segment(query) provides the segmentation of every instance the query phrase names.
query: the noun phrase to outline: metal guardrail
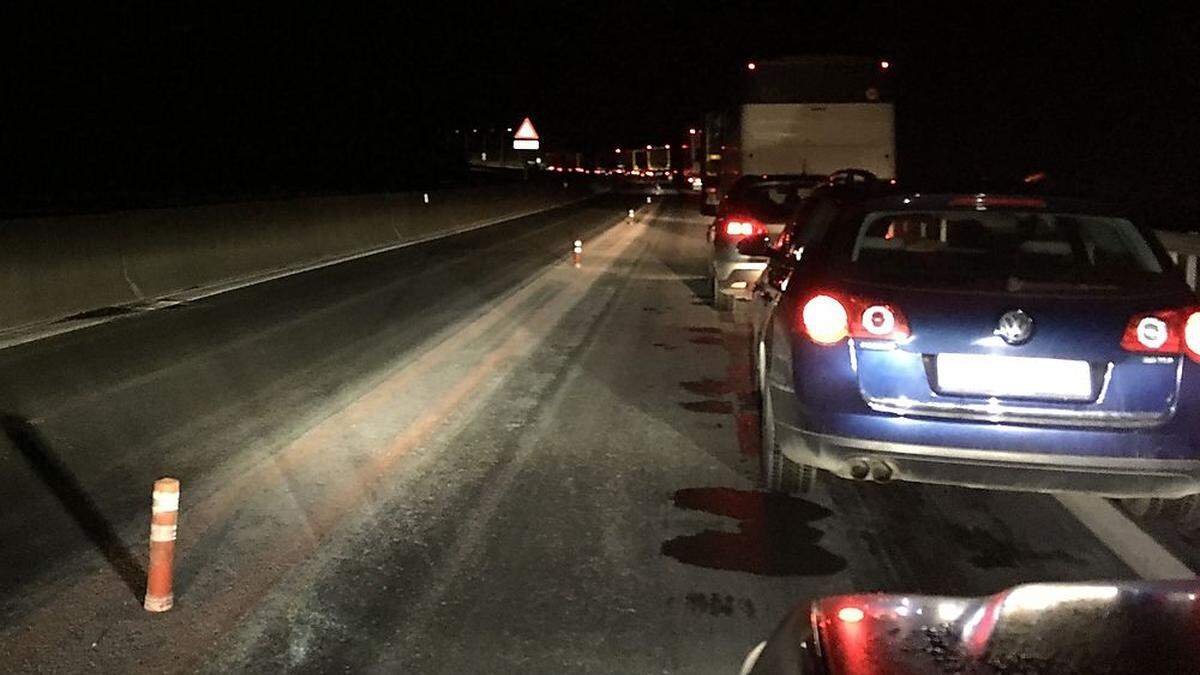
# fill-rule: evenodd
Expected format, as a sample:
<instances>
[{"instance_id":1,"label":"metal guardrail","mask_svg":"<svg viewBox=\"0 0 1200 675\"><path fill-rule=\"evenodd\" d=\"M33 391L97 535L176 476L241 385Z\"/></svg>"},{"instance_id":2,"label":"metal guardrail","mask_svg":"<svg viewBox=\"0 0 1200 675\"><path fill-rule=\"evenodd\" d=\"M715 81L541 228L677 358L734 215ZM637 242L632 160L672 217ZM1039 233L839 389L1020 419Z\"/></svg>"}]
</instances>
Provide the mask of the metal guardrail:
<instances>
[{"instance_id":1,"label":"metal guardrail","mask_svg":"<svg viewBox=\"0 0 1200 675\"><path fill-rule=\"evenodd\" d=\"M1198 258L1200 260L1200 234L1156 231L1158 237L1184 275L1187 283L1193 290L1197 289Z\"/></svg>"}]
</instances>

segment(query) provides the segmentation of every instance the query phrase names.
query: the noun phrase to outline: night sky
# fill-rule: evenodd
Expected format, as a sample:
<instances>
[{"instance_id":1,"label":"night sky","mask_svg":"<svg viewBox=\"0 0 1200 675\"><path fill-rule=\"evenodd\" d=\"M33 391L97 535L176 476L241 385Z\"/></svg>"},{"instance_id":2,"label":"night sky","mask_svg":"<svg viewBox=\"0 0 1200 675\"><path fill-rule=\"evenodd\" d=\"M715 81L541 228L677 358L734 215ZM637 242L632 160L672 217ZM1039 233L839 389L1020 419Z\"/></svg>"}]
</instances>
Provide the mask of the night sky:
<instances>
[{"instance_id":1,"label":"night sky","mask_svg":"<svg viewBox=\"0 0 1200 675\"><path fill-rule=\"evenodd\" d=\"M520 3L482 8L456 2L310 6L257 4L133 5L119 9L2 9L8 66L2 76L3 197L8 205L116 192L232 193L268 190L355 190L399 188L453 174L452 129L512 126L531 114L547 143L596 154L615 145L677 142L735 87L747 60L790 54L843 53L888 57L898 86L899 170L902 179L929 184L970 173L1002 176L1048 169L1059 188L1132 205L1165 226L1200 227L1195 187L1199 181L1200 29L1196 15L1131 9L1103 13L1091 3L1040 3L982 10L974 2L906 10L893 3L861 6L843 2L650 2Z\"/></svg>"}]
</instances>

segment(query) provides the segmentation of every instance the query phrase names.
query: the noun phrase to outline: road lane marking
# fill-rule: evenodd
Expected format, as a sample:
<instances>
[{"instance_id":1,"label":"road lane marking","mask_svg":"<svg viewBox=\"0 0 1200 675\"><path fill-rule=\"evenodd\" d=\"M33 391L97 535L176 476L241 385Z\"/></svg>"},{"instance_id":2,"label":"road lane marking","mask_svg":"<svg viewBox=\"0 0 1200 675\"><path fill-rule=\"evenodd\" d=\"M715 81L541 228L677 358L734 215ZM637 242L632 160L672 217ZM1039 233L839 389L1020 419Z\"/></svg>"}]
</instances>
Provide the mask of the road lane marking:
<instances>
[{"instance_id":1,"label":"road lane marking","mask_svg":"<svg viewBox=\"0 0 1200 675\"><path fill-rule=\"evenodd\" d=\"M1123 562L1143 579L1158 580L1194 578L1196 574L1158 542L1105 498L1071 493L1054 494L1055 498Z\"/></svg>"}]
</instances>

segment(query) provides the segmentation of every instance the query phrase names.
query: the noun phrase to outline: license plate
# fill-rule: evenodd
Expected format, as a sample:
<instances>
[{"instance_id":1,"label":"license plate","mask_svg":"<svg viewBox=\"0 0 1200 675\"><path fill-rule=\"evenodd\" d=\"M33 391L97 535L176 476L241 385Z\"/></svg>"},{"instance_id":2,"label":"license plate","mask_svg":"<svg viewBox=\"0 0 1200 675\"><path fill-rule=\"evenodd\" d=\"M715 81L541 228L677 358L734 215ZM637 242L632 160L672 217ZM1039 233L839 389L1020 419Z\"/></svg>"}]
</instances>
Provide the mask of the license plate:
<instances>
[{"instance_id":1,"label":"license plate","mask_svg":"<svg viewBox=\"0 0 1200 675\"><path fill-rule=\"evenodd\" d=\"M1016 357L989 355L941 354L936 357L937 388L943 393L974 396L1036 398L1076 401L1088 401L1094 398L1090 364L1084 361L1029 357Z\"/></svg>"}]
</instances>

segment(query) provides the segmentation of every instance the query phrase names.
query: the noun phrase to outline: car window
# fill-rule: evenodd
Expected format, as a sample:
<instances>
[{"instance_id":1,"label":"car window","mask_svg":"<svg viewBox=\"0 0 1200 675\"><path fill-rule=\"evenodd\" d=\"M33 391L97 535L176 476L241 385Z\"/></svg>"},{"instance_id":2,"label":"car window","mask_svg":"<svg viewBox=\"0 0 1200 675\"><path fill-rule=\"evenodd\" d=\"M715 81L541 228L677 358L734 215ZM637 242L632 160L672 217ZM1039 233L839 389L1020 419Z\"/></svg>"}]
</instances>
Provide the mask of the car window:
<instances>
[{"instance_id":1,"label":"car window","mask_svg":"<svg viewBox=\"0 0 1200 675\"><path fill-rule=\"evenodd\" d=\"M902 276L908 278L1003 279L1012 284L1077 280L1081 283L1123 284L1138 278L1161 273L1163 269L1143 235L1131 222L1120 218L1001 210L987 211L873 212L863 218L849 257L858 271L872 277Z\"/></svg>"}]
</instances>

